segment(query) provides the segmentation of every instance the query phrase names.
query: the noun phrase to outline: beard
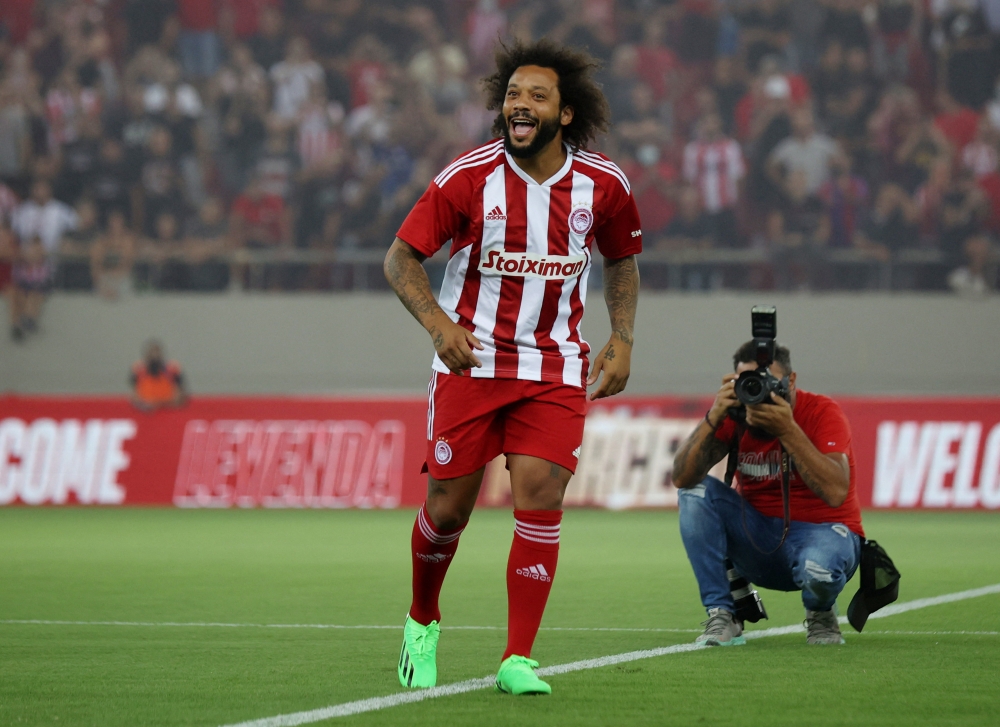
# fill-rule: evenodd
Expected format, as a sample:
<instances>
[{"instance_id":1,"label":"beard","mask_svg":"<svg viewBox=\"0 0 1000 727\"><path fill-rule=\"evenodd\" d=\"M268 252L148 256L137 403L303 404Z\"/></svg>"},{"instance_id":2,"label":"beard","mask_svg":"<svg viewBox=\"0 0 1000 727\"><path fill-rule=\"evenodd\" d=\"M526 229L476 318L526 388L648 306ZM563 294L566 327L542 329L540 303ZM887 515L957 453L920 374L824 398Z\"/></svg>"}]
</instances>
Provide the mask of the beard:
<instances>
[{"instance_id":1,"label":"beard","mask_svg":"<svg viewBox=\"0 0 1000 727\"><path fill-rule=\"evenodd\" d=\"M535 156L556 137L561 128L558 117L542 121L542 120L532 118L536 123L536 134L534 138L527 146L520 147L514 146L510 131L510 123L515 117L510 117L503 126L503 136L505 149L512 157L524 159ZM529 118L524 116L520 118Z\"/></svg>"}]
</instances>

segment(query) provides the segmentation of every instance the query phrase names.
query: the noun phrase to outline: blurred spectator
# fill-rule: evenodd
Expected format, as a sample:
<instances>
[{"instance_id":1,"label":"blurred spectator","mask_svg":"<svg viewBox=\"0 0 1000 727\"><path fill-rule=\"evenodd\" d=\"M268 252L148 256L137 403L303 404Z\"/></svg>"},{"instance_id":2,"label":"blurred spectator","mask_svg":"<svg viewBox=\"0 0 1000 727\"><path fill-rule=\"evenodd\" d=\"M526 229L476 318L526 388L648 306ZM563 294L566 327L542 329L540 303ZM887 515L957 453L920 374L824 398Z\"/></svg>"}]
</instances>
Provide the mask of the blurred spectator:
<instances>
[{"instance_id":1,"label":"blurred spectator","mask_svg":"<svg viewBox=\"0 0 1000 727\"><path fill-rule=\"evenodd\" d=\"M40 240L46 255L51 256L57 254L64 234L78 226L79 219L75 211L64 203L53 198L51 185L45 181L37 181L32 186L31 198L24 202L15 210L11 227L21 240L22 246L32 243L36 238Z\"/></svg>"},{"instance_id":2,"label":"blurred spectator","mask_svg":"<svg viewBox=\"0 0 1000 727\"><path fill-rule=\"evenodd\" d=\"M686 186L679 193L677 213L666 228L662 237L658 243L658 248L675 251L710 249L718 244L715 228L709 215L704 212L700 195L696 187ZM679 287L690 290L714 289L720 287L722 281L721 274L705 264L685 264L680 267Z\"/></svg>"},{"instance_id":3,"label":"blurred spectator","mask_svg":"<svg viewBox=\"0 0 1000 727\"><path fill-rule=\"evenodd\" d=\"M36 235L23 242L13 264L11 302L10 306L12 339L16 342L22 342L26 335L37 332L42 306L50 290L54 274L54 267L41 238Z\"/></svg>"},{"instance_id":4,"label":"blurred spectator","mask_svg":"<svg viewBox=\"0 0 1000 727\"><path fill-rule=\"evenodd\" d=\"M739 186L746 172L742 154L738 143L723 134L722 121L718 114L713 113L704 117L699 126L698 139L689 143L684 152L684 179L697 187L714 230L714 237L728 246L735 246L737 234L736 217L735 211L739 196Z\"/></svg>"},{"instance_id":5,"label":"blurred spectator","mask_svg":"<svg viewBox=\"0 0 1000 727\"><path fill-rule=\"evenodd\" d=\"M188 226L183 246L185 259L188 265L185 289L201 292L220 291L228 287L230 278L229 267L224 257L228 247L228 226L221 200L215 197L206 199L199 209L197 215Z\"/></svg>"},{"instance_id":6,"label":"blurred spectator","mask_svg":"<svg viewBox=\"0 0 1000 727\"><path fill-rule=\"evenodd\" d=\"M686 186L679 192L677 213L666 228L659 247L670 250L699 249L709 249L715 245L714 230L710 217L703 211L701 196L696 187Z\"/></svg>"},{"instance_id":7,"label":"blurred spectator","mask_svg":"<svg viewBox=\"0 0 1000 727\"><path fill-rule=\"evenodd\" d=\"M173 153L173 137L165 127L157 127L151 133L140 171L140 180L139 191L133 211L134 219L143 220L142 229L147 236L155 236L158 217L165 214L177 217L182 213L183 199L180 176L176 159Z\"/></svg>"},{"instance_id":8,"label":"blurred spectator","mask_svg":"<svg viewBox=\"0 0 1000 727\"><path fill-rule=\"evenodd\" d=\"M261 180L255 177L244 192L233 201L229 224L230 249L272 250L287 246L292 243L290 220L284 201L280 196L265 193L261 185ZM248 272L255 274L256 279L246 280L249 287L280 288L286 282L284 272L280 276L276 265L270 265L263 268L254 265Z\"/></svg>"},{"instance_id":9,"label":"blurred spectator","mask_svg":"<svg viewBox=\"0 0 1000 727\"><path fill-rule=\"evenodd\" d=\"M886 259L893 253L905 248L917 246L919 229L918 225L919 211L917 207L903 189L896 185L886 184L879 190L869 215L858 232L859 245Z\"/></svg>"},{"instance_id":10,"label":"blurred spectator","mask_svg":"<svg viewBox=\"0 0 1000 727\"><path fill-rule=\"evenodd\" d=\"M90 267L94 290L104 299L112 301L117 300L127 294L131 288L131 278L137 245L134 234L128 228L124 211L118 208L110 211L107 218L107 230L94 242L90 252Z\"/></svg>"},{"instance_id":11,"label":"blurred spectator","mask_svg":"<svg viewBox=\"0 0 1000 727\"><path fill-rule=\"evenodd\" d=\"M831 178L819 188L818 197L823 203L826 212L819 225L818 236L822 243L833 248L849 248L857 245L856 234L867 215L868 186L864 179L852 172L850 158L845 154L839 154L830 160Z\"/></svg>"},{"instance_id":12,"label":"blurred spectator","mask_svg":"<svg viewBox=\"0 0 1000 727\"><path fill-rule=\"evenodd\" d=\"M992 126L988 118L984 117L979 120L977 128L976 137L961 150L961 165L972 172L977 179L987 176L996 172L998 168L997 132Z\"/></svg>"},{"instance_id":13,"label":"blurred spectator","mask_svg":"<svg viewBox=\"0 0 1000 727\"><path fill-rule=\"evenodd\" d=\"M151 340L144 346L143 359L133 364L130 379L133 392L132 403L138 409L150 412L169 407L173 408L182 406L188 399L185 381L180 365L175 361L166 361L163 348L159 341Z\"/></svg>"},{"instance_id":14,"label":"blurred spectator","mask_svg":"<svg viewBox=\"0 0 1000 727\"><path fill-rule=\"evenodd\" d=\"M216 4L211 0L175 0L180 30L178 41L181 61L185 74L192 79L203 79L211 77L218 67L221 54L221 43L216 30L218 23Z\"/></svg>"},{"instance_id":15,"label":"blurred spectator","mask_svg":"<svg viewBox=\"0 0 1000 727\"><path fill-rule=\"evenodd\" d=\"M745 5L743 11L737 15L742 30L741 37L744 47L746 65L751 72L755 72L764 57L784 55L787 49L791 49L790 42L791 14L787 3L783 0L760 0Z\"/></svg>"},{"instance_id":16,"label":"blurred spectator","mask_svg":"<svg viewBox=\"0 0 1000 727\"><path fill-rule=\"evenodd\" d=\"M652 144L644 144L635 153L635 161L625 162L623 169L631 183L631 189L640 213L644 233L651 240L656 240L664 232L676 213L674 197L679 175L674 165L664 158L660 149Z\"/></svg>"},{"instance_id":17,"label":"blurred spectator","mask_svg":"<svg viewBox=\"0 0 1000 727\"><path fill-rule=\"evenodd\" d=\"M176 215L164 210L155 219L153 226L155 234L142 238L139 249L142 254L142 260L136 267L136 283L139 288L145 290L182 290L185 286L187 270L184 264L181 231Z\"/></svg>"},{"instance_id":18,"label":"blurred spectator","mask_svg":"<svg viewBox=\"0 0 1000 727\"><path fill-rule=\"evenodd\" d=\"M112 211L123 211L130 205L129 187L129 174L126 167L124 148L118 140L113 138L106 138L102 140L96 165L89 187L89 191L97 207L99 226L105 226Z\"/></svg>"},{"instance_id":19,"label":"blurred spectator","mask_svg":"<svg viewBox=\"0 0 1000 727\"><path fill-rule=\"evenodd\" d=\"M946 6L947 10L940 19L940 28L944 42L943 54L947 69L946 76L947 90L959 104L979 109L991 95L997 75L997 68L992 53L990 31L978 0L951 0Z\"/></svg>"},{"instance_id":20,"label":"blurred spectator","mask_svg":"<svg viewBox=\"0 0 1000 727\"><path fill-rule=\"evenodd\" d=\"M938 93L936 101L940 113L934 118L934 125L939 129L952 145L954 150L959 152L975 138L980 116L971 108L961 105L953 95L942 88Z\"/></svg>"},{"instance_id":21,"label":"blurred spectator","mask_svg":"<svg viewBox=\"0 0 1000 727\"><path fill-rule=\"evenodd\" d=\"M259 11L257 32L248 40L246 45L252 53L253 61L264 69L269 69L281 62L285 55L287 39L284 30L284 23L280 9L272 5L266 5Z\"/></svg>"},{"instance_id":22,"label":"blurred spectator","mask_svg":"<svg viewBox=\"0 0 1000 727\"><path fill-rule=\"evenodd\" d=\"M98 217L97 207L91 200L84 198L76 206L78 226L64 235L60 251L60 261L56 270L56 281L60 288L71 290L91 290L93 286L89 262L92 249L99 236Z\"/></svg>"},{"instance_id":23,"label":"blurred spectator","mask_svg":"<svg viewBox=\"0 0 1000 727\"><path fill-rule=\"evenodd\" d=\"M994 290L997 282L996 245L986 234L977 234L969 237L965 242L962 251L964 257L963 264L951 271L947 280L949 287L957 293L968 295L982 295Z\"/></svg>"},{"instance_id":24,"label":"blurred spectator","mask_svg":"<svg viewBox=\"0 0 1000 727\"><path fill-rule=\"evenodd\" d=\"M294 37L288 42L287 53L284 60L271 67L269 74L274 84L273 97L273 108L277 123L290 124L296 119L301 107L310 98L312 87L324 84L324 72L322 67L311 58L307 41L302 37Z\"/></svg>"},{"instance_id":25,"label":"blurred spectator","mask_svg":"<svg viewBox=\"0 0 1000 727\"><path fill-rule=\"evenodd\" d=\"M360 0L22 0L0 4L10 35L0 35L0 181L23 200L39 181L63 204L94 203L101 231L122 210L120 225L159 249L158 219L173 217L172 258L177 275L157 283L195 290L226 287L219 262L255 245L296 244L328 257L304 274L301 252L288 251L289 260L254 263L253 287L353 286L367 276L351 276L363 263L329 262L337 250L382 248L391 241L393 226L421 183L461 152L488 140L494 116L477 93L477 80L490 70L496 39L541 37L588 47L606 66L601 72L615 125L596 148L624 159L648 235L664 232L676 216L678 168L697 189L713 229L711 246L742 246L753 240L785 251L804 225L810 254L777 276L782 287L875 284L861 269L875 259L893 262L901 246L935 247L956 267L969 267L964 245L985 230L1000 236L1000 178L997 139L1000 129L1000 3L975 0L477 0L364 2ZM892 268L893 284L943 288L943 265L907 263ZM82 286L87 282L70 254L57 267L56 286ZM661 281L672 286L720 285L719 265L706 264L699 282L676 276ZM276 235L249 219L273 213L271 197L282 199ZM84 250L95 231L86 224L64 251ZM769 270L740 277L738 284L775 285ZM967 202L975 209L969 229L949 222ZM51 252L73 225L60 224L57 235L38 234ZM255 234L224 232L233 249L217 245L227 220ZM850 273L832 278L821 270L833 257ZM261 196L248 205L246 193L257 179ZM140 263L140 284L151 284L151 269Z\"/></svg>"},{"instance_id":26,"label":"blurred spectator","mask_svg":"<svg viewBox=\"0 0 1000 727\"><path fill-rule=\"evenodd\" d=\"M831 159L837 154L837 146L829 137L815 130L813 115L809 107L802 107L793 112L791 117L792 135L783 141L772 151L769 161L769 171L776 184L787 187L797 172L801 174L801 192L814 196L829 177L829 167Z\"/></svg>"}]
</instances>

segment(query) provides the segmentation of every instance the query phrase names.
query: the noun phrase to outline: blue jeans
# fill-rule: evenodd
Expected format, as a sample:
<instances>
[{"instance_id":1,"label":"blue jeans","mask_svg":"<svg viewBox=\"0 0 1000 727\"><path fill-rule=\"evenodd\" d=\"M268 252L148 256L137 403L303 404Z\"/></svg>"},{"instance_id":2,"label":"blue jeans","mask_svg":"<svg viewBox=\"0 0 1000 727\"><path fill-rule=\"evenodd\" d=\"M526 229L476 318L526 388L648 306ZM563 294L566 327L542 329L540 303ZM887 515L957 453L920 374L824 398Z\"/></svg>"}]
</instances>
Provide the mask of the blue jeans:
<instances>
[{"instance_id":1,"label":"blue jeans","mask_svg":"<svg viewBox=\"0 0 1000 727\"><path fill-rule=\"evenodd\" d=\"M822 611L830 609L859 564L861 539L841 523L816 524L792 520L785 543L774 554L766 555L760 552L774 549L781 537L783 522L781 518L765 516L743 500L737 492L714 477L707 477L700 485L679 491L679 517L682 539L700 588L702 602L706 609L719 608L735 611L723 560L729 558L737 571L756 586L781 591L802 591L803 604L807 610Z\"/></svg>"},{"instance_id":2,"label":"blue jeans","mask_svg":"<svg viewBox=\"0 0 1000 727\"><path fill-rule=\"evenodd\" d=\"M180 57L186 78L197 80L211 77L219 67L221 58L221 46L219 38L215 31L210 30L200 31L185 30L180 33L179 42Z\"/></svg>"}]
</instances>

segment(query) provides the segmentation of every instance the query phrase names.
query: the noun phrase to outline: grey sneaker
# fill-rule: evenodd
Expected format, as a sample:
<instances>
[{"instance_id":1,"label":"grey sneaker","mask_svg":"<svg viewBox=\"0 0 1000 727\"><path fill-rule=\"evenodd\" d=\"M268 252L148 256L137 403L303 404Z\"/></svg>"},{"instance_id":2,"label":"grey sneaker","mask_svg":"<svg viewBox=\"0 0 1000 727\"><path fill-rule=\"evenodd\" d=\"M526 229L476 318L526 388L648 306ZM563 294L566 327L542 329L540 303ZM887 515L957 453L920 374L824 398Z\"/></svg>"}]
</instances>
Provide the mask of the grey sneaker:
<instances>
[{"instance_id":1,"label":"grey sneaker","mask_svg":"<svg viewBox=\"0 0 1000 727\"><path fill-rule=\"evenodd\" d=\"M723 608L713 608L708 611L708 620L702 623L706 630L696 639L695 644L711 646L729 646L745 644L745 639L742 634L742 624L739 620L735 619L733 614Z\"/></svg>"},{"instance_id":2,"label":"grey sneaker","mask_svg":"<svg viewBox=\"0 0 1000 727\"><path fill-rule=\"evenodd\" d=\"M807 629L807 644L844 644L845 642L840 631L837 614L832 609L825 611L814 611L806 610L805 624Z\"/></svg>"}]
</instances>

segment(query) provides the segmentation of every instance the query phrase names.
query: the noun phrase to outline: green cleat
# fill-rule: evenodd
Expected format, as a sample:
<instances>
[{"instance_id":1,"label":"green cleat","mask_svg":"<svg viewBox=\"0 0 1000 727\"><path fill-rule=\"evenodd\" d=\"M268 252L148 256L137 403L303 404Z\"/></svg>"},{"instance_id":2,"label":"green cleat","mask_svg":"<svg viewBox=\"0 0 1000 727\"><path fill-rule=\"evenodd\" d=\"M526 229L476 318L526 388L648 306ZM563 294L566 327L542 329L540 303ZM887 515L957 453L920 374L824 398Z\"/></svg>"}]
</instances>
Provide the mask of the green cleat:
<instances>
[{"instance_id":1,"label":"green cleat","mask_svg":"<svg viewBox=\"0 0 1000 727\"><path fill-rule=\"evenodd\" d=\"M496 677L495 689L500 692L516 695L527 695L551 694L551 688L549 684L539 679L533 670L539 666L538 662L522 656L512 655L502 662Z\"/></svg>"},{"instance_id":2,"label":"green cleat","mask_svg":"<svg viewBox=\"0 0 1000 727\"><path fill-rule=\"evenodd\" d=\"M403 687L418 688L429 688L435 686L437 677L436 650L440 634L440 627L436 620L425 626L419 624L407 615L404 627L404 637L397 670L400 683Z\"/></svg>"}]
</instances>

